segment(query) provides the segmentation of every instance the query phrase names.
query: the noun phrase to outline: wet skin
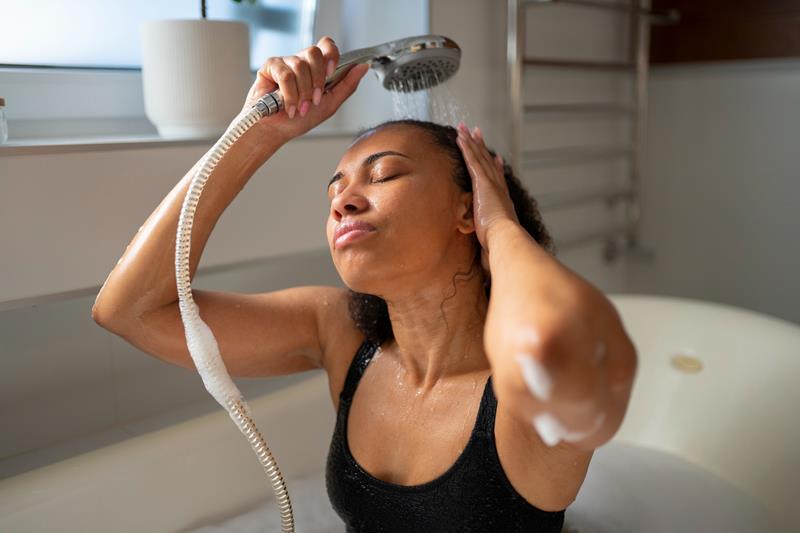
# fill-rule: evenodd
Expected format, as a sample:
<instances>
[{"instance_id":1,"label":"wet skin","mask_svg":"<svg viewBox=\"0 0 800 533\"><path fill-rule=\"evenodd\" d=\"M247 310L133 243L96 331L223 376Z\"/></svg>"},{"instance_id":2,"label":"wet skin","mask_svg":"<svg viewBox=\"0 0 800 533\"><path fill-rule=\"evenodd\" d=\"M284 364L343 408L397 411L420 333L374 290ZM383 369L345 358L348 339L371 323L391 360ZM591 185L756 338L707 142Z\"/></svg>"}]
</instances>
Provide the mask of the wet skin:
<instances>
[{"instance_id":1,"label":"wet skin","mask_svg":"<svg viewBox=\"0 0 800 533\"><path fill-rule=\"evenodd\" d=\"M474 426L483 389L492 368L484 350L484 328L488 302L484 292L481 265L472 265L475 241L471 193L461 191L451 178L452 162L418 130L405 126L389 126L359 139L342 156L327 194L330 204L326 233L333 261L345 284L354 291L378 295L387 302L395 339L383 345L360 379L349 414L348 438L353 457L374 477L398 484L415 485L432 480L450 468L464 448ZM562 510L573 501L583 481L593 452L548 448L532 428L499 399L495 427L498 454L509 481L526 500L544 510ZM329 373L333 401L337 409L346 369L364 337L346 316L342 318L340 342L336 344L337 370ZM376 230L337 248L333 238L336 225L345 219L358 219L372 224ZM374 157L370 165L364 162L370 155L389 151L404 154Z\"/></svg>"}]
</instances>

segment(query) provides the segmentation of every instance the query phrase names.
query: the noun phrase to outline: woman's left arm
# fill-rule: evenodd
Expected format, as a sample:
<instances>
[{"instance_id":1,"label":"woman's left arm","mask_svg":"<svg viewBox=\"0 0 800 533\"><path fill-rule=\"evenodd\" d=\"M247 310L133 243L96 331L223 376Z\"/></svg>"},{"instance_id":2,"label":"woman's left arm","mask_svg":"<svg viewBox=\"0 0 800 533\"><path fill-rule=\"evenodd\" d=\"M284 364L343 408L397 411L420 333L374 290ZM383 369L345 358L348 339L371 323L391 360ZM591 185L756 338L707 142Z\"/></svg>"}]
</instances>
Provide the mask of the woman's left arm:
<instances>
[{"instance_id":1,"label":"woman's left arm","mask_svg":"<svg viewBox=\"0 0 800 533\"><path fill-rule=\"evenodd\" d=\"M601 292L563 266L549 254L516 221L494 225L488 232L489 258L492 281L491 295L484 332L485 349L497 381L498 401L508 401L519 417L534 425L545 443L552 446L561 442L585 451L595 449L610 440L617 431L625 415L637 367L637 355L614 306Z\"/></svg>"},{"instance_id":2,"label":"woman's left arm","mask_svg":"<svg viewBox=\"0 0 800 533\"><path fill-rule=\"evenodd\" d=\"M550 446L558 445L587 451L595 449L610 440L619 428L626 412L637 368L637 353L614 306L603 293L559 262L538 244L518 222L503 174L501 158L491 158L478 128L472 133L464 126L459 126L459 143L473 181L473 212L478 238L487 254L492 283L484 333L484 348L492 368L494 389L499 402L507 403L520 419L533 424L543 441Z\"/></svg>"}]
</instances>

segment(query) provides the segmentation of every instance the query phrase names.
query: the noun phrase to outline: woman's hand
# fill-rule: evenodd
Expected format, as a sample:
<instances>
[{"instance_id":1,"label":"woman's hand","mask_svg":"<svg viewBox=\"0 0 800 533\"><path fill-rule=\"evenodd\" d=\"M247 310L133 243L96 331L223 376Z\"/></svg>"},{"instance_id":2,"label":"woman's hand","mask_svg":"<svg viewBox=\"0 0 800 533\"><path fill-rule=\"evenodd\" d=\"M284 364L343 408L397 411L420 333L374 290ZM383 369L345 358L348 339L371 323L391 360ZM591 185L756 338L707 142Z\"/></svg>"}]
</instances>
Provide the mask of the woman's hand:
<instances>
[{"instance_id":1,"label":"woman's hand","mask_svg":"<svg viewBox=\"0 0 800 533\"><path fill-rule=\"evenodd\" d=\"M457 142L460 147L472 179L473 205L473 217L475 224L477 237L482 247L482 265L485 271L490 275L488 256L488 242L487 236L489 228L496 223L506 220L511 220L518 223L518 219L507 186L504 175L504 165L502 157L497 153L493 158L485 145L482 133L477 126L471 133L462 121L458 126L458 135Z\"/></svg>"},{"instance_id":2,"label":"woman's hand","mask_svg":"<svg viewBox=\"0 0 800 533\"><path fill-rule=\"evenodd\" d=\"M257 73L257 77L246 98L242 112L249 110L260 97L279 88L284 102L284 109L280 112L260 120L257 126L262 127L272 136L277 134L282 142L286 142L305 133L334 114L339 107L356 89L361 79L369 68L365 63L354 66L341 81L327 91L324 90L325 78L334 72L340 56L338 48L330 37L324 36L316 45L305 49L292 56L269 57Z\"/></svg>"}]
</instances>

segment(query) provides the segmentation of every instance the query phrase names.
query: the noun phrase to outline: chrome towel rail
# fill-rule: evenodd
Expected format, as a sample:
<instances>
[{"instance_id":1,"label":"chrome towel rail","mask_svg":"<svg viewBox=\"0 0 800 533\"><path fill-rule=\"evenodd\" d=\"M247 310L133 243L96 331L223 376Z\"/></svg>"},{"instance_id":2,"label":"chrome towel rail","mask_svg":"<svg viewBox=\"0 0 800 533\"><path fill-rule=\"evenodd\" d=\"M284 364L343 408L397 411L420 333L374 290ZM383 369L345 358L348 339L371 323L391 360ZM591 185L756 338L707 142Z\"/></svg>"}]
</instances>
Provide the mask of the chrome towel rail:
<instances>
[{"instance_id":1,"label":"chrome towel rail","mask_svg":"<svg viewBox=\"0 0 800 533\"><path fill-rule=\"evenodd\" d=\"M649 45L649 28L651 24L671 24L681 19L677 10L654 11L642 6L641 0L629 0L626 4L593 0L508 0L507 19L508 34L507 41L508 84L511 104L510 129L510 159L515 168L527 170L553 166L583 165L589 162L622 158L629 159L629 183L625 188L587 191L574 191L540 196L540 207L558 208L605 200L612 206L619 200L624 201L626 222L622 225L565 239L556 238L556 247L561 249L577 246L596 240L605 241L604 258L611 262L623 253L651 259L654 253L639 246L640 198L640 187L647 105L647 85ZM533 57L525 56L525 7L562 4L595 9L611 10L630 17L630 40L629 57L622 61L604 61ZM633 102L629 104L610 102L567 102L525 105L522 98L524 70L531 67L578 69L634 76ZM630 120L630 143L622 146L575 146L530 150L524 150L521 145L522 121L546 115L574 115L591 113L623 116ZM622 235L627 243L621 250L616 241Z\"/></svg>"}]
</instances>

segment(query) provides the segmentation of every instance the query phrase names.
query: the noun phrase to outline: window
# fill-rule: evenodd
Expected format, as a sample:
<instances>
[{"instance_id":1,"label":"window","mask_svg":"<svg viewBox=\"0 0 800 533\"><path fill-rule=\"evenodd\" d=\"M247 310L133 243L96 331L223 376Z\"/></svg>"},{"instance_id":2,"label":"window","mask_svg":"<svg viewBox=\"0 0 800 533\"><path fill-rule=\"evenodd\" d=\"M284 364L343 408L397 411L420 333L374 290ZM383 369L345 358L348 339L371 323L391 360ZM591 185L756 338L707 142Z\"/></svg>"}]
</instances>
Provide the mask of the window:
<instances>
[{"instance_id":1,"label":"window","mask_svg":"<svg viewBox=\"0 0 800 533\"><path fill-rule=\"evenodd\" d=\"M156 129L145 116L140 65L140 26L143 21L156 18L200 18L200 0L83 0L77 3L58 0L40 0L36 2L7 2L3 4L3 30L0 34L0 97L5 98L9 125L9 142L15 142L125 136L156 136ZM323 35L333 36L342 52L403 37L429 33L428 0L259 0L255 6L245 0L240 3L229 0L207 0L207 19L242 20L250 24L252 76L268 56L291 54L314 43ZM392 117L393 103L391 94L381 88L375 76L367 75L362 82L357 101L349 100L333 118L320 126L320 131L352 131Z\"/></svg>"},{"instance_id":2,"label":"window","mask_svg":"<svg viewBox=\"0 0 800 533\"><path fill-rule=\"evenodd\" d=\"M197 19L201 17L200 0L146 0L134 1L82 0L78 2L65 2L61 0L38 0L34 2L10 2L3 5L4 28L0 35L0 67L64 67L141 69L140 31L143 21L155 19ZM316 0L261 0L254 4L229 0L207 0L207 18L219 20L243 20L250 26L251 46L251 66L254 71L261 65L259 59L271 55L287 55L312 43Z\"/></svg>"}]
</instances>

